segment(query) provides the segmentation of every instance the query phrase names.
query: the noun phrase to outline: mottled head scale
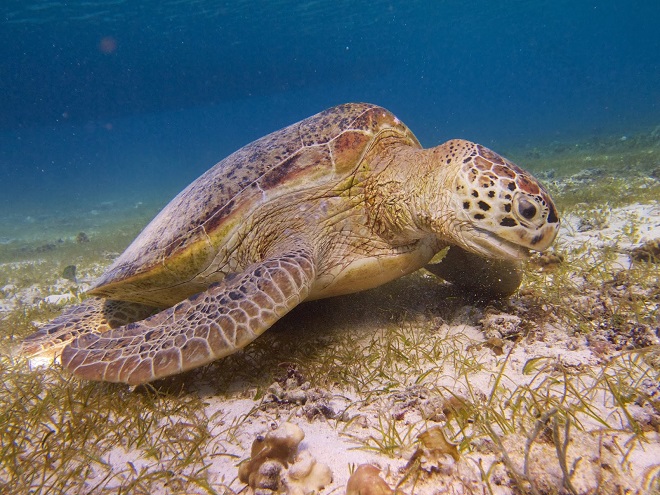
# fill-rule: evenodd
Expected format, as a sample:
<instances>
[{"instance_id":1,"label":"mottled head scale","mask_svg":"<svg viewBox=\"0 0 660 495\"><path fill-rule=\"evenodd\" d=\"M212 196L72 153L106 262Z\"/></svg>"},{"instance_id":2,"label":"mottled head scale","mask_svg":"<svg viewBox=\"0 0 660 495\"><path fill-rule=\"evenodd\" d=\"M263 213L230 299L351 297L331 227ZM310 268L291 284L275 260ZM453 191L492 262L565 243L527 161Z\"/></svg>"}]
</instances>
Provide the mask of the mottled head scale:
<instances>
[{"instance_id":1,"label":"mottled head scale","mask_svg":"<svg viewBox=\"0 0 660 495\"><path fill-rule=\"evenodd\" d=\"M514 257L520 257L522 247L541 251L550 246L556 236L560 222L556 209L546 190L530 174L486 147L463 140L453 140L443 145L448 148L449 160L457 160L459 169L454 182L455 200L454 210L459 221L458 233L469 249L481 254Z\"/></svg>"}]
</instances>

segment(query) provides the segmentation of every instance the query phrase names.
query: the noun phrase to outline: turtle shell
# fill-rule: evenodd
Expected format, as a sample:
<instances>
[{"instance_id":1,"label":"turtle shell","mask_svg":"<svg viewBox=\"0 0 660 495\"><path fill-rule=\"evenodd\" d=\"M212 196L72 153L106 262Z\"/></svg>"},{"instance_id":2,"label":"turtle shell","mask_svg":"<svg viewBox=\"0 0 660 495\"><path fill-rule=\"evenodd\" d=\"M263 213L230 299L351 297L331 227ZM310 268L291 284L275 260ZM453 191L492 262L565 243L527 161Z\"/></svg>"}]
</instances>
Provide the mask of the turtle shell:
<instances>
[{"instance_id":1,"label":"turtle shell","mask_svg":"<svg viewBox=\"0 0 660 495\"><path fill-rule=\"evenodd\" d=\"M217 256L223 256L222 247L257 208L268 208L268 203L281 196L340 181L352 173L375 138L383 133L400 136L411 145L419 147L419 143L410 130L388 111L378 106L362 103L350 103L331 108L252 142L222 160L194 181L173 199L148 225L97 281L89 292L98 296L142 302L158 305L169 305L205 288L190 281L206 269Z\"/></svg>"}]
</instances>

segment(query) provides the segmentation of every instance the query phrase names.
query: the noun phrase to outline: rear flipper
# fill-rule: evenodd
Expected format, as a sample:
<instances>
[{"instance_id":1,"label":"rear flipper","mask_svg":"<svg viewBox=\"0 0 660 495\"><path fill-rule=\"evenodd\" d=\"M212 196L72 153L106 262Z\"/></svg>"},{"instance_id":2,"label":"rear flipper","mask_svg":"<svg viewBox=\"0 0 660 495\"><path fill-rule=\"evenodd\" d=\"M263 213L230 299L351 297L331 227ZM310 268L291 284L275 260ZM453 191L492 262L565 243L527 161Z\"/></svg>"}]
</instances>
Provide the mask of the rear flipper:
<instances>
[{"instance_id":1,"label":"rear flipper","mask_svg":"<svg viewBox=\"0 0 660 495\"><path fill-rule=\"evenodd\" d=\"M469 252L456 246L452 246L445 257L438 264L431 264L424 266L427 270L451 283L457 287L478 295L493 298L501 298L506 297L514 293L520 285L522 280L522 262L513 260L502 260L488 259Z\"/></svg>"},{"instance_id":2,"label":"rear flipper","mask_svg":"<svg viewBox=\"0 0 660 495\"><path fill-rule=\"evenodd\" d=\"M81 304L65 308L62 314L40 327L37 331L25 338L20 347L20 353L29 358L38 357L54 357L60 354L64 346L77 337L87 334L95 334L103 332L143 319L156 312L158 308L136 303L98 298L85 299Z\"/></svg>"}]
</instances>

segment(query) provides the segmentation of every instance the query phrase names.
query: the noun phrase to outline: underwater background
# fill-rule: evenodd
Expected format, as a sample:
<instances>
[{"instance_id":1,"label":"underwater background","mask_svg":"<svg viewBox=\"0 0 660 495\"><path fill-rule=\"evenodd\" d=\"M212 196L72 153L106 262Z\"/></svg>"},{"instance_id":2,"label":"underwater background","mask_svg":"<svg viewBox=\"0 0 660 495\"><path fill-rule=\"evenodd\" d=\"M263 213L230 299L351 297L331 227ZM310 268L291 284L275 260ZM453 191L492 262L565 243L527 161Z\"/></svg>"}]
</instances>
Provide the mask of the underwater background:
<instances>
[{"instance_id":1,"label":"underwater background","mask_svg":"<svg viewBox=\"0 0 660 495\"><path fill-rule=\"evenodd\" d=\"M305 431L300 460L317 460L331 469L333 481L323 493L348 493L349 480L365 461L381 467L380 478L401 493L660 494L660 0L405 1L0 0L0 495L247 494L238 470L277 423L291 420ZM251 141L329 107L354 100L384 105L408 125L426 148L457 137L482 143L531 171L549 189L561 217L561 230L552 248L529 258L519 290L507 300L489 301L420 270L374 290L302 304L246 348L212 364L139 388L80 380L63 369L52 356L20 356L21 341L60 314L72 315L92 284L171 198L215 163ZM481 276L470 266L470 279Z\"/></svg>"},{"instance_id":2,"label":"underwater background","mask_svg":"<svg viewBox=\"0 0 660 495\"><path fill-rule=\"evenodd\" d=\"M545 145L557 141L589 140L595 136L627 135L660 125L660 1L627 1L538 0L534 1L313 1L113 0L59 1L3 0L0 9L0 241L5 244L25 235L46 236L58 217L58 232L95 228L106 211L118 216L146 207L143 223L182 188L223 157L259 137L338 103L361 100L385 106L402 119L428 148L455 136L480 142L502 153Z\"/></svg>"}]
</instances>

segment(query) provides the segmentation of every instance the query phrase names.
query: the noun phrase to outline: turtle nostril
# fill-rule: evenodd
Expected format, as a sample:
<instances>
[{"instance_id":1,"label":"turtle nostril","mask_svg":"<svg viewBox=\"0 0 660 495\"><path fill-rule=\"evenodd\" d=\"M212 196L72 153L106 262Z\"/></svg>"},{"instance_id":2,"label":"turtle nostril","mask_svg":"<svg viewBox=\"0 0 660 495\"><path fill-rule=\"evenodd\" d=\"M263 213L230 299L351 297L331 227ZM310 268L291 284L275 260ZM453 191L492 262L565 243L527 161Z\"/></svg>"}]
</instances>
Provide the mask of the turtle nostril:
<instances>
[{"instance_id":1,"label":"turtle nostril","mask_svg":"<svg viewBox=\"0 0 660 495\"><path fill-rule=\"evenodd\" d=\"M518 210L521 216L526 219L529 220L533 219L537 213L537 207L531 202L525 199L521 199L518 206Z\"/></svg>"}]
</instances>

